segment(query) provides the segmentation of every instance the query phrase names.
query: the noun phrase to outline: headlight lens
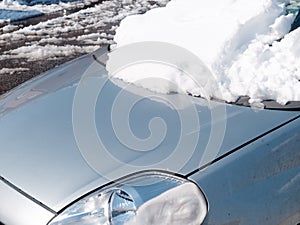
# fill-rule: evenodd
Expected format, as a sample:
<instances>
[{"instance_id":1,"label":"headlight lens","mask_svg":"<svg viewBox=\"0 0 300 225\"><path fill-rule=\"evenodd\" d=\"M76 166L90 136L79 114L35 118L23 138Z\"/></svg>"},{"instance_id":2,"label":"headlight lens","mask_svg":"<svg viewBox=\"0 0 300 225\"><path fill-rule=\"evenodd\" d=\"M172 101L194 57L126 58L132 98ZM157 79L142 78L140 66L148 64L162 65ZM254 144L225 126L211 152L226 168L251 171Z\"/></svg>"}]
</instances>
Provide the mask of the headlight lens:
<instances>
[{"instance_id":1,"label":"headlight lens","mask_svg":"<svg viewBox=\"0 0 300 225\"><path fill-rule=\"evenodd\" d=\"M203 194L200 190L197 185L183 178L160 172L143 172L127 177L94 192L78 201L69 207L52 220L48 225L65 225L70 224L83 225L140 225L173 224L171 225L193 224L198 225L202 223L208 210L207 203Z\"/></svg>"}]
</instances>

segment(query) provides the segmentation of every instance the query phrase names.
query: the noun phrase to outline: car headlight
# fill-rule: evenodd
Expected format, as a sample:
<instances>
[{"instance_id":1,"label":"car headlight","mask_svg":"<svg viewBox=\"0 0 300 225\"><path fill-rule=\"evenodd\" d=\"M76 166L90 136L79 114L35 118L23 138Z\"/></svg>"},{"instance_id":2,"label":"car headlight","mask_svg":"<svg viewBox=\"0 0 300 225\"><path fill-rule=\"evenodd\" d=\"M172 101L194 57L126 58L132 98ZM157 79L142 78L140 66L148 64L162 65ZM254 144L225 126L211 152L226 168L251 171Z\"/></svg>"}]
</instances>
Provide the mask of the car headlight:
<instances>
[{"instance_id":1,"label":"car headlight","mask_svg":"<svg viewBox=\"0 0 300 225\"><path fill-rule=\"evenodd\" d=\"M165 224L180 225L184 224L199 225L202 223L207 213L208 208L206 200L203 194L197 185L183 178L160 172L152 172L146 172L138 173L119 180L77 201L62 212L51 221L48 225L59 225L74 224L78 225L82 224L87 225L148 225Z\"/></svg>"}]
</instances>

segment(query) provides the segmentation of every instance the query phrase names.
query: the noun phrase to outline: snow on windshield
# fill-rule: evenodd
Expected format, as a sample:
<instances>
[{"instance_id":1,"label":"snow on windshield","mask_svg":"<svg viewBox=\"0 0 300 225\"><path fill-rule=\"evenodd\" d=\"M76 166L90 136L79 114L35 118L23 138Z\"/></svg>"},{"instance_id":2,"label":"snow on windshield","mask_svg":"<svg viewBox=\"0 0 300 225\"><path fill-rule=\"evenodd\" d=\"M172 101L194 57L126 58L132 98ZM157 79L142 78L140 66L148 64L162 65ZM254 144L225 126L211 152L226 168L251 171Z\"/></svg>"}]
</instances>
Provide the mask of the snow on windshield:
<instances>
[{"instance_id":1,"label":"snow on windshield","mask_svg":"<svg viewBox=\"0 0 300 225\"><path fill-rule=\"evenodd\" d=\"M296 15L287 10L285 1L273 0L240 0L236 1L228 0L220 0L217 5L215 1L199 0L171 0L166 7L151 10L144 14L129 16L123 20L116 32L114 39L117 48L134 43L149 41L167 42L184 48L196 55L210 71L216 82L217 90L209 90L209 97L221 99L231 102L236 101L239 96L250 96L250 103L255 103L270 98L284 105L289 101L300 101L300 28L290 32L291 25L295 19ZM139 79L150 77L154 74L160 74L162 68L155 66L138 64L135 68L121 71L113 76L128 82L134 82ZM186 78L171 70L164 69L164 78L171 78L184 92L199 96L196 83L186 82ZM166 90L166 86L161 87L151 83L147 88L163 93L174 92L174 88Z\"/></svg>"}]
</instances>

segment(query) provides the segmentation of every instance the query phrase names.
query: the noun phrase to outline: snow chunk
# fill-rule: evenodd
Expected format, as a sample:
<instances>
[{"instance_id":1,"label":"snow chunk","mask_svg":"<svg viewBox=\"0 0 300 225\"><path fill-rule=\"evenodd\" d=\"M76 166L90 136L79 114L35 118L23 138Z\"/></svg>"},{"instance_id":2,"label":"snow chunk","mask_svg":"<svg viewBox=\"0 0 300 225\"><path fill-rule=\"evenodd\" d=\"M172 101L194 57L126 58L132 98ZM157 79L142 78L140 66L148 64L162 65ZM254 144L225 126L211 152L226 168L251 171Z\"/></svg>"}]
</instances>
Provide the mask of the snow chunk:
<instances>
[{"instance_id":1,"label":"snow chunk","mask_svg":"<svg viewBox=\"0 0 300 225\"><path fill-rule=\"evenodd\" d=\"M190 183L185 183L168 191L145 203L138 209L135 219L126 223L126 225L162 225L160 224L169 225L181 225L185 224L194 225L199 225L203 220L207 212L206 203L199 190L194 184Z\"/></svg>"},{"instance_id":2,"label":"snow chunk","mask_svg":"<svg viewBox=\"0 0 300 225\"><path fill-rule=\"evenodd\" d=\"M286 9L282 1L272 0L240 0L236 1L228 0L221 1L217 4L211 1L201 0L173 0L165 7L151 10L143 15L129 16L122 21L115 35L116 48L139 42L154 41L170 43L184 48L197 56L207 67L215 79L217 89L213 91L206 89L210 97L222 99L230 102L236 100L239 96L248 95L252 102L259 102L266 99L273 99L282 104L292 100L299 101L300 97L299 79L300 63L300 41L300 34L299 27L295 32L288 33L295 18L293 14L286 15ZM122 70L114 76L129 82L135 82L147 71L149 79L154 74L161 73L161 68L157 71L157 66L138 66L134 65L134 69ZM169 74L163 76L178 81L179 89L194 95L199 95L198 87L192 85L172 70L165 72ZM165 93L174 91L174 87L166 91L166 86L161 87L157 84L151 89Z\"/></svg>"}]
</instances>

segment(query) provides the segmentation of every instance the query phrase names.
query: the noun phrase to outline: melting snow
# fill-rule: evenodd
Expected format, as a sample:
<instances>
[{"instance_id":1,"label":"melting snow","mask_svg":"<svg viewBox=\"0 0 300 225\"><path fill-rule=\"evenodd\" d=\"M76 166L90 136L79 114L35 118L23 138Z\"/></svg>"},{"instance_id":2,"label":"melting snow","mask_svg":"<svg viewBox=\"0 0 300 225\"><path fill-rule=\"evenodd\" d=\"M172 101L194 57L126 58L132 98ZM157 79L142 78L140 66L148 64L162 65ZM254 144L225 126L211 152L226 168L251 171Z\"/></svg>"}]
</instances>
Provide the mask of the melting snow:
<instances>
[{"instance_id":1,"label":"melting snow","mask_svg":"<svg viewBox=\"0 0 300 225\"><path fill-rule=\"evenodd\" d=\"M122 21L120 26L117 30L114 39L117 48L123 46L137 42L150 41L166 42L180 46L195 54L209 69L215 81L216 90L206 90L210 97L221 99L232 102L240 96L249 95L251 103L259 102L266 99L273 99L282 104L292 100L300 101L300 28L288 33L295 18L295 14L287 14L285 5L280 0L241 0L237 1L223 0L218 2L203 0L172 0L166 7L151 10L143 15L137 15L129 16ZM162 75L163 79L170 79L177 84L182 91L196 95L201 94L197 85L191 81L187 82L185 77L171 69L166 69L156 65L152 67L147 64L140 64L128 70L123 70L114 76L133 83L140 79L149 78L154 74L159 75L163 71ZM173 92L174 88L167 90L165 85L162 89L156 82L156 87L152 84L146 87L156 91Z\"/></svg>"}]
</instances>

